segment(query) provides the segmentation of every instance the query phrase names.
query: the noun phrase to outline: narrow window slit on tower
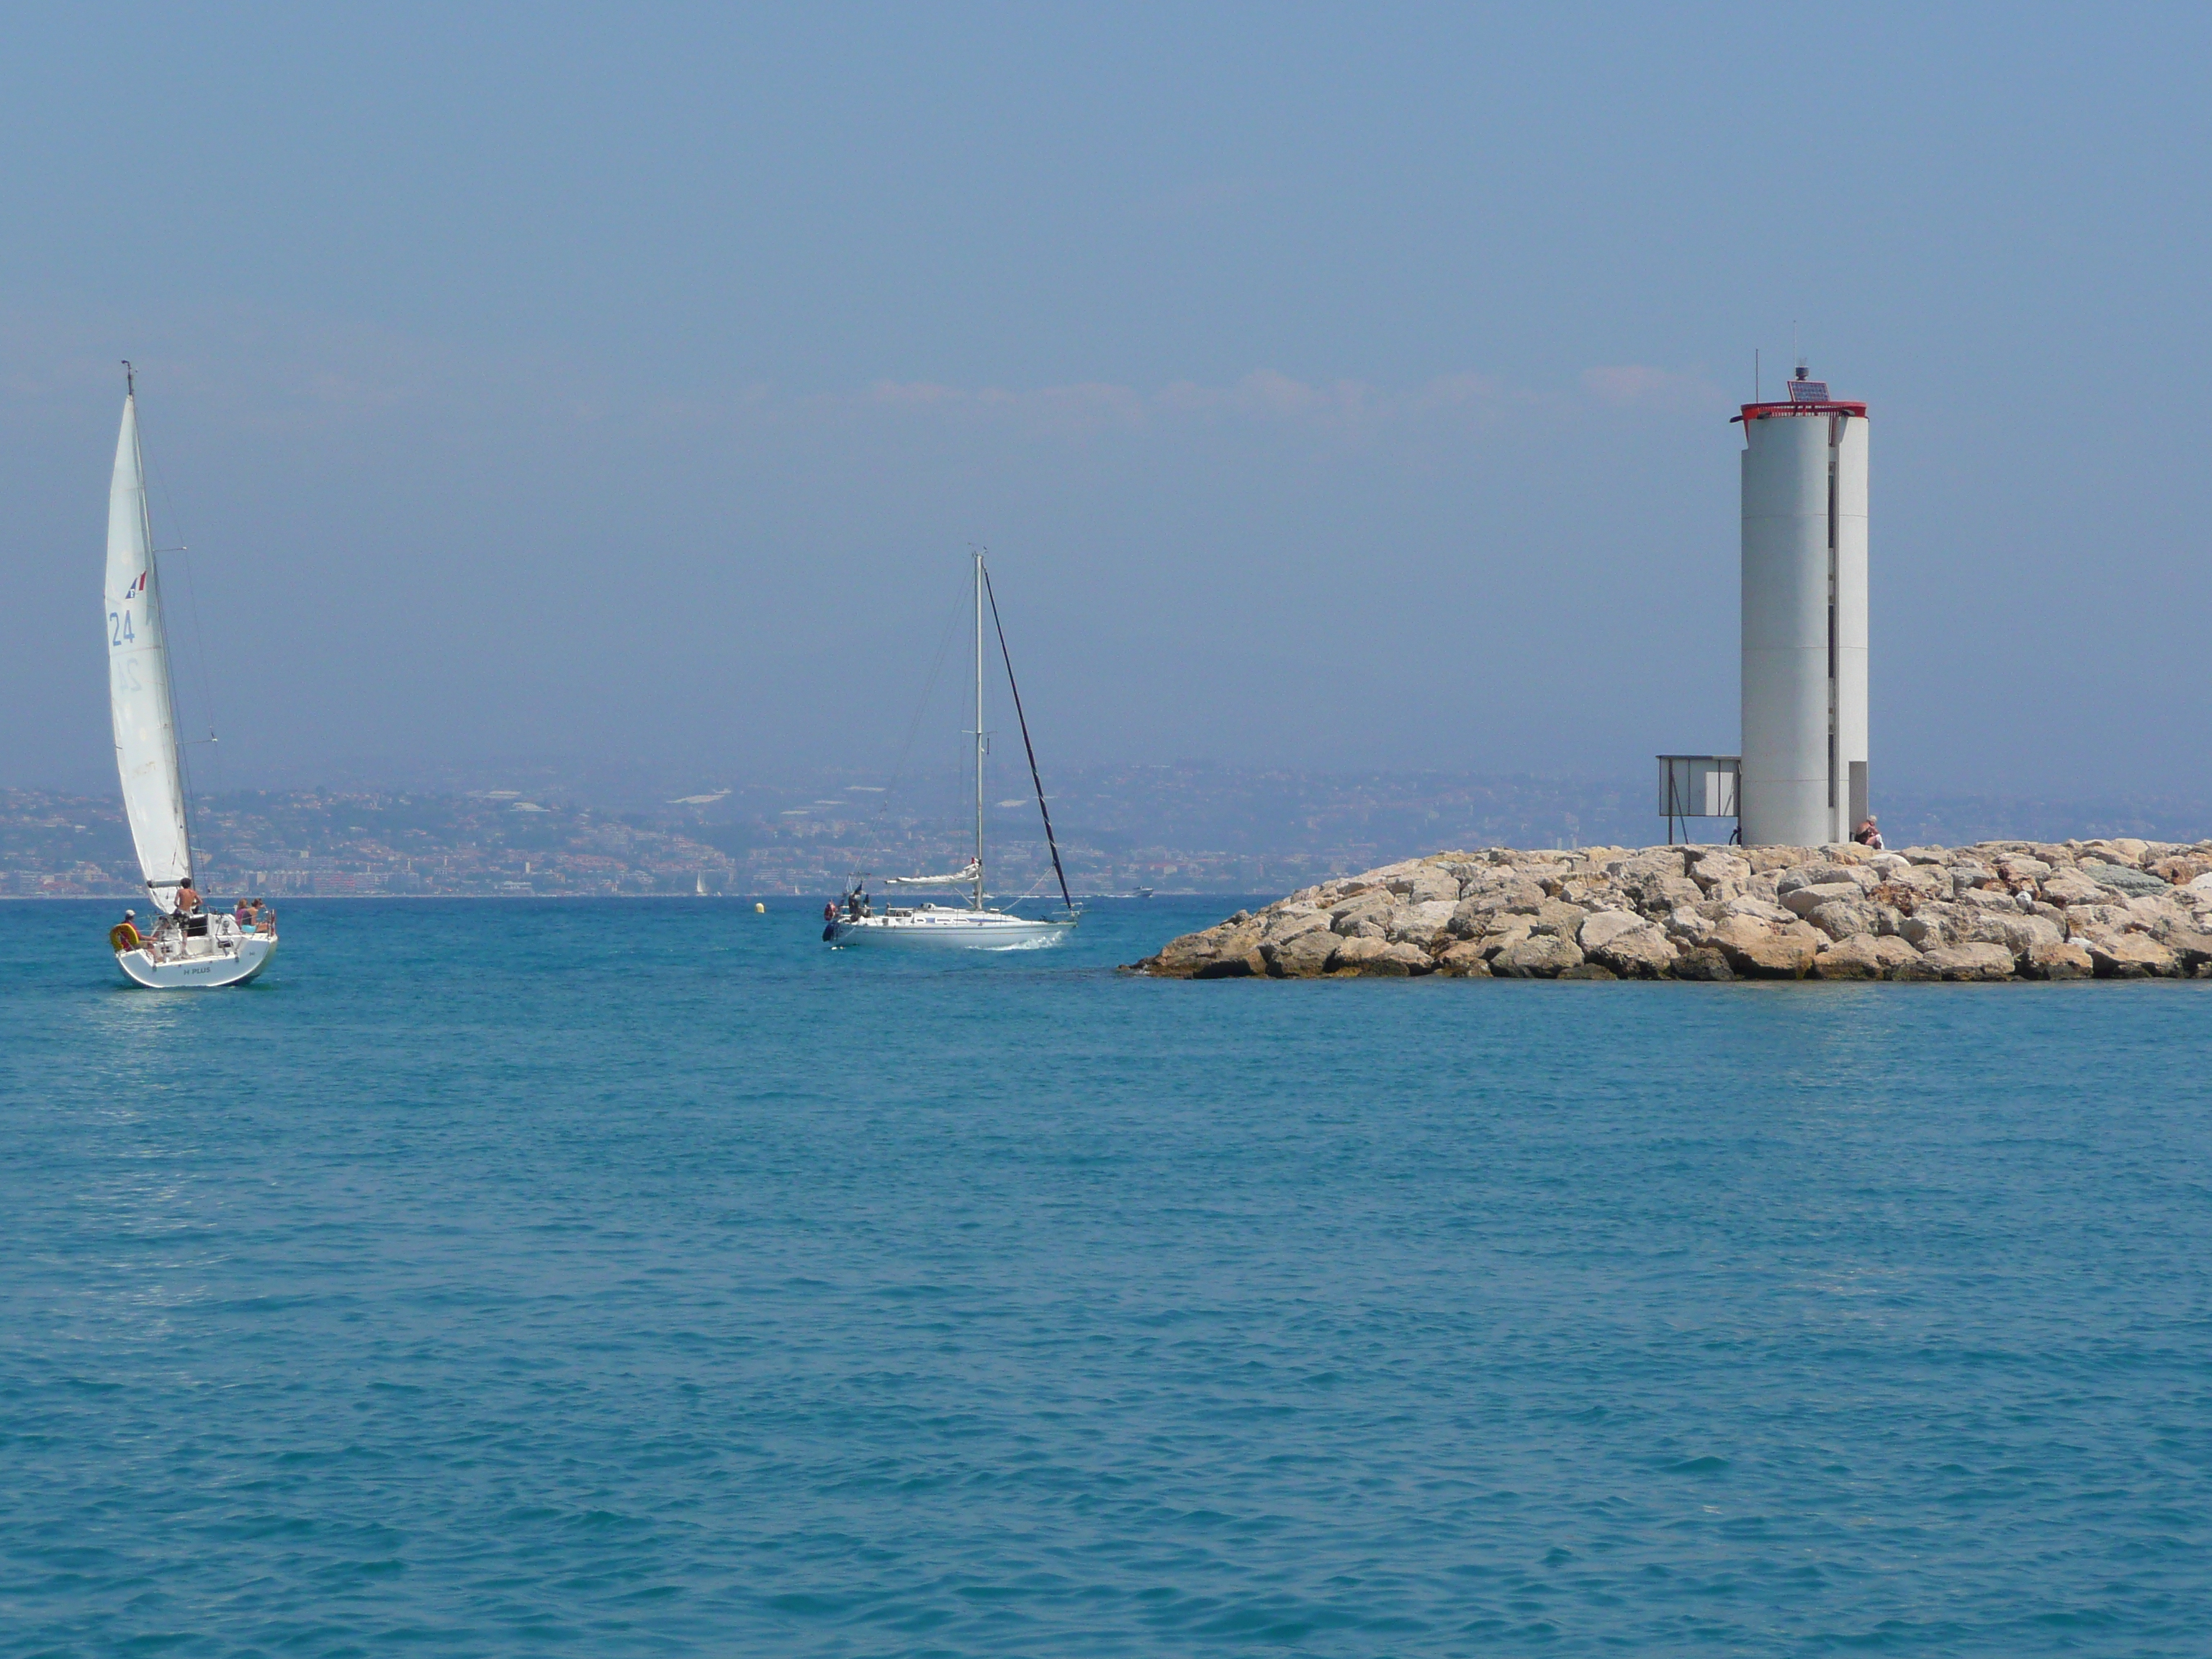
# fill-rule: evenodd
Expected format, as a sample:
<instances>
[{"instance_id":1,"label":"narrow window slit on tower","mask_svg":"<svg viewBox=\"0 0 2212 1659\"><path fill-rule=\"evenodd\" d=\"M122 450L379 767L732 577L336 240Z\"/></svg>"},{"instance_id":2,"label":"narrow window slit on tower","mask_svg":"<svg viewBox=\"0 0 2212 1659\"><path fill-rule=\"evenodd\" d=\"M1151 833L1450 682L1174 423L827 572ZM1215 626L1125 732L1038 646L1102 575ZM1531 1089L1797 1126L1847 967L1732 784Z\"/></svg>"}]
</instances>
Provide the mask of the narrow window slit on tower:
<instances>
[{"instance_id":1,"label":"narrow window slit on tower","mask_svg":"<svg viewBox=\"0 0 2212 1659\"><path fill-rule=\"evenodd\" d=\"M1839 804L1839 782L1838 520L1838 460L1842 422L1832 416L1828 422L1829 439L1827 459L1827 805L1832 813Z\"/></svg>"}]
</instances>

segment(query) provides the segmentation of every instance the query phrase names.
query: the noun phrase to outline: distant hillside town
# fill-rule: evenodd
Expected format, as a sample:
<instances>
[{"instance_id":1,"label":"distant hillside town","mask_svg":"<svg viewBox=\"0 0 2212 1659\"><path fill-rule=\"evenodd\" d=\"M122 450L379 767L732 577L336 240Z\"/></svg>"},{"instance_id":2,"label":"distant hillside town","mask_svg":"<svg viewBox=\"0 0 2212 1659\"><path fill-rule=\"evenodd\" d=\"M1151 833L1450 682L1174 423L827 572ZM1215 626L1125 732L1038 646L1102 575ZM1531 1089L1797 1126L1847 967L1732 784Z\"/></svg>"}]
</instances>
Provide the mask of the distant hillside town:
<instances>
[{"instance_id":1,"label":"distant hillside town","mask_svg":"<svg viewBox=\"0 0 2212 1659\"><path fill-rule=\"evenodd\" d=\"M482 788L387 789L367 787L210 794L194 812L193 842L209 891L284 896L546 896L830 894L851 878L957 869L972 851L967 785L951 770L894 787L825 775L785 783L665 784L651 798L532 774ZM1249 893L1284 890L1412 856L1459 848L1647 844L1662 832L1651 787L1419 772L1315 773L1187 763L1073 769L1051 798L1068 881L1077 893ZM17 788L0 791L0 897L134 896L138 879L118 799ZM2212 809L2185 801L2058 802L1961 800L1886 804L1882 819L1891 843L1956 844L1996 836L2182 837L2203 834ZM992 890L1005 899L1054 885L1034 801L1001 783L989 808Z\"/></svg>"}]
</instances>

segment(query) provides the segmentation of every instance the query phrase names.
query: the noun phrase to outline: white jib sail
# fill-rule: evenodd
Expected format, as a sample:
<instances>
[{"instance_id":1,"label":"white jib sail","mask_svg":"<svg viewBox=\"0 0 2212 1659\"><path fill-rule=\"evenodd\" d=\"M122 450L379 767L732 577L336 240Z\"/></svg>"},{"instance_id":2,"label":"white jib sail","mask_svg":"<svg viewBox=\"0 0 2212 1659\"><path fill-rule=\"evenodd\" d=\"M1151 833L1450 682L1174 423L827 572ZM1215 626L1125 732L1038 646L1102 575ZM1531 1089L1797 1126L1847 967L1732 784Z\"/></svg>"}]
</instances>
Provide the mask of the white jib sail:
<instances>
[{"instance_id":1,"label":"white jib sail","mask_svg":"<svg viewBox=\"0 0 2212 1659\"><path fill-rule=\"evenodd\" d=\"M112 726L122 793L142 872L157 902L170 909L176 886L191 874L183 777L172 703L168 667L133 396L125 398L111 489L106 580L106 623L108 639Z\"/></svg>"}]
</instances>

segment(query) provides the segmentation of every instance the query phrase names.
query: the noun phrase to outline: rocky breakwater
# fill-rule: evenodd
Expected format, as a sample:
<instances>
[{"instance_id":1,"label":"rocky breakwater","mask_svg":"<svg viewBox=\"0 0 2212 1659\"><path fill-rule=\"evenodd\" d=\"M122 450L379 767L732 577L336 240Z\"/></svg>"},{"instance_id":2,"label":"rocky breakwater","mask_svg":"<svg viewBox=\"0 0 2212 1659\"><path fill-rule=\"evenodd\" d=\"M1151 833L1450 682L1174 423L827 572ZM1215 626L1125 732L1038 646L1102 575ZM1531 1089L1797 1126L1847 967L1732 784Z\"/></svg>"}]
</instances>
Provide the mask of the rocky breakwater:
<instances>
[{"instance_id":1,"label":"rocky breakwater","mask_svg":"<svg viewBox=\"0 0 2212 1659\"><path fill-rule=\"evenodd\" d=\"M2049 844L2011 842L1879 853L1853 845L1811 848L1678 847L1438 854L1329 881L1174 940L1130 971L1184 978L1429 975L1511 978L1838 979L1943 980L2212 977L2212 841L2185 845L2119 839Z\"/></svg>"}]
</instances>

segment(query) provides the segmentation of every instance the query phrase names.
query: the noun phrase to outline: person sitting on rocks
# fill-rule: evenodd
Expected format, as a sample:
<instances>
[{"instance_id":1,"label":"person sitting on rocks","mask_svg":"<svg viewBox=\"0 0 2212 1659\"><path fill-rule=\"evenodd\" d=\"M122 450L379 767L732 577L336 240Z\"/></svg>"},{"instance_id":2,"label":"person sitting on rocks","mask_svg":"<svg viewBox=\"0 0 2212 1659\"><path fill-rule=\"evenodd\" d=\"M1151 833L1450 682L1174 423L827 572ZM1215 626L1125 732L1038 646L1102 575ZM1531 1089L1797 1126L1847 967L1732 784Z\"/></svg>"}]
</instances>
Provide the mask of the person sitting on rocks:
<instances>
[{"instance_id":1,"label":"person sitting on rocks","mask_svg":"<svg viewBox=\"0 0 2212 1659\"><path fill-rule=\"evenodd\" d=\"M1874 815L1870 814L1853 833L1852 841L1874 850L1883 850L1885 844L1878 827L1877 820Z\"/></svg>"}]
</instances>

